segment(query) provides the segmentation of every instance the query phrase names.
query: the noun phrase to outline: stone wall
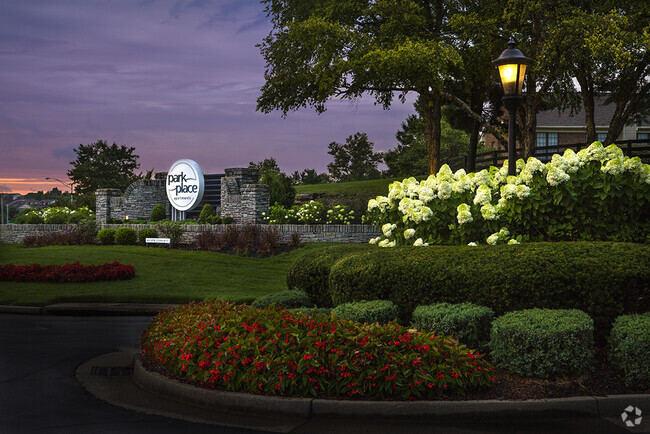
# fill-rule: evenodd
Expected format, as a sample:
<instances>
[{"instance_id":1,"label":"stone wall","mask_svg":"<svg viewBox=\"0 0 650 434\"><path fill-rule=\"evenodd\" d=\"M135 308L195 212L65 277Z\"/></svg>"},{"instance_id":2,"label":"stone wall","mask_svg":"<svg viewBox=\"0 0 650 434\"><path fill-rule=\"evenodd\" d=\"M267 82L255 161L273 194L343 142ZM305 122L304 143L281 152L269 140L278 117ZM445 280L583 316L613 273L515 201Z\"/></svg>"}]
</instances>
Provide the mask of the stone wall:
<instances>
[{"instance_id":1,"label":"stone wall","mask_svg":"<svg viewBox=\"0 0 650 434\"><path fill-rule=\"evenodd\" d=\"M116 218L124 221L127 215L131 219L135 219L140 218L149 219L154 206L157 204L162 204L169 208L166 193L164 189L165 180L139 180L129 185L122 197L120 190L114 189L101 189L96 191L96 217L98 223L105 223L108 218Z\"/></svg>"},{"instance_id":2,"label":"stone wall","mask_svg":"<svg viewBox=\"0 0 650 434\"><path fill-rule=\"evenodd\" d=\"M290 241L291 235L295 233L299 234L303 242L365 243L371 239L382 234L376 227L366 225L274 225L262 224L258 226L262 229L276 229L279 233L281 240L286 242ZM27 235L40 235L57 232L66 232L74 229L75 225L11 225L0 225L0 242L7 243L20 243ZM200 233L207 230L222 232L232 225L184 225L184 234L181 243L192 244ZM139 230L143 228L152 228L156 229L156 225L137 225L101 224L99 228L118 228L124 226ZM244 225L233 225L240 228Z\"/></svg>"}]
</instances>

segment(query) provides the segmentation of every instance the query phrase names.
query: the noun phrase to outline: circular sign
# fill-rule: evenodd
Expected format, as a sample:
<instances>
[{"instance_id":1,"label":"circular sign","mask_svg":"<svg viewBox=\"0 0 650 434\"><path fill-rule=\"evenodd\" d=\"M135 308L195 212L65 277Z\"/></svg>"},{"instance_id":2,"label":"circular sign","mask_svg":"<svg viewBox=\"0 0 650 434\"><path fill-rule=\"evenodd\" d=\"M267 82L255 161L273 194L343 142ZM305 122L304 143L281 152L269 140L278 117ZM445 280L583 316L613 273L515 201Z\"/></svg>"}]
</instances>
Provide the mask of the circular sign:
<instances>
[{"instance_id":1,"label":"circular sign","mask_svg":"<svg viewBox=\"0 0 650 434\"><path fill-rule=\"evenodd\" d=\"M199 166L195 161L187 159L182 159L173 163L167 174L166 185L167 196L172 206L179 211L187 211L192 209L201 201L204 191L204 176Z\"/></svg>"}]
</instances>

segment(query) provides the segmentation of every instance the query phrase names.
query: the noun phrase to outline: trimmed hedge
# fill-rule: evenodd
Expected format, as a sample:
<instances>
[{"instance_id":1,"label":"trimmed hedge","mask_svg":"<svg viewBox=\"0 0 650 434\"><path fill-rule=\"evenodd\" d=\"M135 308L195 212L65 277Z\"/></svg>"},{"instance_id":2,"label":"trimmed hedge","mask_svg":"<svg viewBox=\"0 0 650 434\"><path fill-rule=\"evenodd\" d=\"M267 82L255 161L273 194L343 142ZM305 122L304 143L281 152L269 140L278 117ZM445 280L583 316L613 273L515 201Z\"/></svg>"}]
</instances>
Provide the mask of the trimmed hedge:
<instances>
[{"instance_id":1,"label":"trimmed hedge","mask_svg":"<svg viewBox=\"0 0 650 434\"><path fill-rule=\"evenodd\" d=\"M109 228L104 228L99 231L97 235L98 239L101 244L107 245L111 245L115 243L115 233L116 233L115 229Z\"/></svg>"},{"instance_id":2,"label":"trimmed hedge","mask_svg":"<svg viewBox=\"0 0 650 434\"><path fill-rule=\"evenodd\" d=\"M420 330L435 332L454 336L460 343L472 348L485 348L490 338L490 332L494 311L490 308L469 303L454 304L444 303L438 303L433 305L419 306L413 311L412 326Z\"/></svg>"},{"instance_id":3,"label":"trimmed hedge","mask_svg":"<svg viewBox=\"0 0 650 434\"><path fill-rule=\"evenodd\" d=\"M295 260L288 270L287 279L287 287L305 291L309 296L319 307L333 307L332 300L328 287L328 283L331 267L343 258L351 254L360 252L371 249L375 251L378 247L364 244L351 244L347 245L332 246L319 249L304 254ZM371 295L370 299L377 298ZM292 242L294 238L292 234Z\"/></svg>"},{"instance_id":4,"label":"trimmed hedge","mask_svg":"<svg viewBox=\"0 0 650 434\"><path fill-rule=\"evenodd\" d=\"M119 245L135 245L137 242L137 233L135 229L125 227L121 227L116 230L115 235L115 243Z\"/></svg>"},{"instance_id":5,"label":"trimmed hedge","mask_svg":"<svg viewBox=\"0 0 650 434\"><path fill-rule=\"evenodd\" d=\"M146 239L149 238L156 238L158 237L158 233L156 229L150 228L143 228L138 231L138 243L142 245L146 245Z\"/></svg>"},{"instance_id":6,"label":"trimmed hedge","mask_svg":"<svg viewBox=\"0 0 650 434\"><path fill-rule=\"evenodd\" d=\"M334 308L333 311L336 316L352 321L363 323L371 323L387 324L397 318L397 306L393 303L387 300L373 300L369 301L364 301L342 304Z\"/></svg>"},{"instance_id":7,"label":"trimmed hedge","mask_svg":"<svg viewBox=\"0 0 650 434\"><path fill-rule=\"evenodd\" d=\"M288 282L290 286L306 291L319 306L371 299L385 299L393 301L398 307L401 321L409 321L416 306L441 302L456 303L467 302L490 307L499 315L506 312L536 307L579 309L587 312L595 321L597 334L605 338L615 317L628 313L638 313L650 310L650 297L647 292L650 282L650 245L607 242L549 242L476 247L458 246L404 247L384 249L374 246L364 249L311 250L293 264L289 271Z\"/></svg>"},{"instance_id":8,"label":"trimmed hedge","mask_svg":"<svg viewBox=\"0 0 650 434\"><path fill-rule=\"evenodd\" d=\"M595 349L593 334L593 321L587 314L579 310L551 309L530 309L509 313L494 320L491 332L491 358L496 365L520 376L544 378L578 375L593 370Z\"/></svg>"},{"instance_id":9,"label":"trimmed hedge","mask_svg":"<svg viewBox=\"0 0 650 434\"><path fill-rule=\"evenodd\" d=\"M646 387L650 386L650 311L643 314L621 316L617 318L613 325L610 336L609 343L610 350L609 355L612 364L623 372L625 380L628 384Z\"/></svg>"},{"instance_id":10,"label":"trimmed hedge","mask_svg":"<svg viewBox=\"0 0 650 434\"><path fill-rule=\"evenodd\" d=\"M150 216L150 220L154 222L160 221L165 219L166 217L166 211L164 205L160 204L156 204L153 208Z\"/></svg>"},{"instance_id":11,"label":"trimmed hedge","mask_svg":"<svg viewBox=\"0 0 650 434\"><path fill-rule=\"evenodd\" d=\"M251 305L257 308L264 308L273 304L277 307L294 308L301 308L305 307L310 308L314 306L307 294L303 291L293 291L283 291L270 294L257 298Z\"/></svg>"}]
</instances>

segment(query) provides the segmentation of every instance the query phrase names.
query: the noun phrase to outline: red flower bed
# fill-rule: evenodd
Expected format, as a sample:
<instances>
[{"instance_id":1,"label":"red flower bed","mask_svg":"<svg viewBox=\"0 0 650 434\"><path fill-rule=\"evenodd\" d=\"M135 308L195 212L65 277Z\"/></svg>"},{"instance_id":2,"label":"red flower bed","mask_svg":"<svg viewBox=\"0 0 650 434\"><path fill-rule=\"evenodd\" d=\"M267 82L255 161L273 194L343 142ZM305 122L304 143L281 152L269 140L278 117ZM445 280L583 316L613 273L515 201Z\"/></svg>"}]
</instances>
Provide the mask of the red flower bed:
<instances>
[{"instance_id":1,"label":"red flower bed","mask_svg":"<svg viewBox=\"0 0 650 434\"><path fill-rule=\"evenodd\" d=\"M77 262L60 266L56 265L50 265L44 266L39 264L25 265L18 265L8 264L0 267L0 281L33 282L54 282L58 283L71 282L89 282L113 280L125 280L135 277L135 268L131 265L123 265L116 261L112 263L105 263L101 265L82 265Z\"/></svg>"}]
</instances>

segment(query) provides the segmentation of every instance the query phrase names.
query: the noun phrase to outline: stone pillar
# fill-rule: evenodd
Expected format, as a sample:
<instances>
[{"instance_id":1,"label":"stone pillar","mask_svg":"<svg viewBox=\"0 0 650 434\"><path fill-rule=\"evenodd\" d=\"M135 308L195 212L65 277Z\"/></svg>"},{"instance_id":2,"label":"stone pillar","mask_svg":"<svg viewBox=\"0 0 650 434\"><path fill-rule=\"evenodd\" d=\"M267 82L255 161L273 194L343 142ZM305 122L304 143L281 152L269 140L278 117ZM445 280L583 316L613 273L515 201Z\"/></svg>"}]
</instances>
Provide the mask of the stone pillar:
<instances>
[{"instance_id":1,"label":"stone pillar","mask_svg":"<svg viewBox=\"0 0 650 434\"><path fill-rule=\"evenodd\" d=\"M234 221L238 223L241 222L242 212L241 208L243 199L242 192L243 185L256 185L259 175L258 169L240 168L230 168L225 170L225 175L221 180L221 216L228 216L233 217Z\"/></svg>"},{"instance_id":2,"label":"stone pillar","mask_svg":"<svg viewBox=\"0 0 650 434\"><path fill-rule=\"evenodd\" d=\"M113 189L109 188L107 189L100 189L96 191L96 219L97 223L105 223L107 219L111 217L111 198L121 196L121 191L118 189Z\"/></svg>"},{"instance_id":3,"label":"stone pillar","mask_svg":"<svg viewBox=\"0 0 650 434\"><path fill-rule=\"evenodd\" d=\"M267 212L270 204L270 186L263 184L247 184L242 187L242 199L240 213L240 218L242 223L264 223L264 221L262 213Z\"/></svg>"}]
</instances>

